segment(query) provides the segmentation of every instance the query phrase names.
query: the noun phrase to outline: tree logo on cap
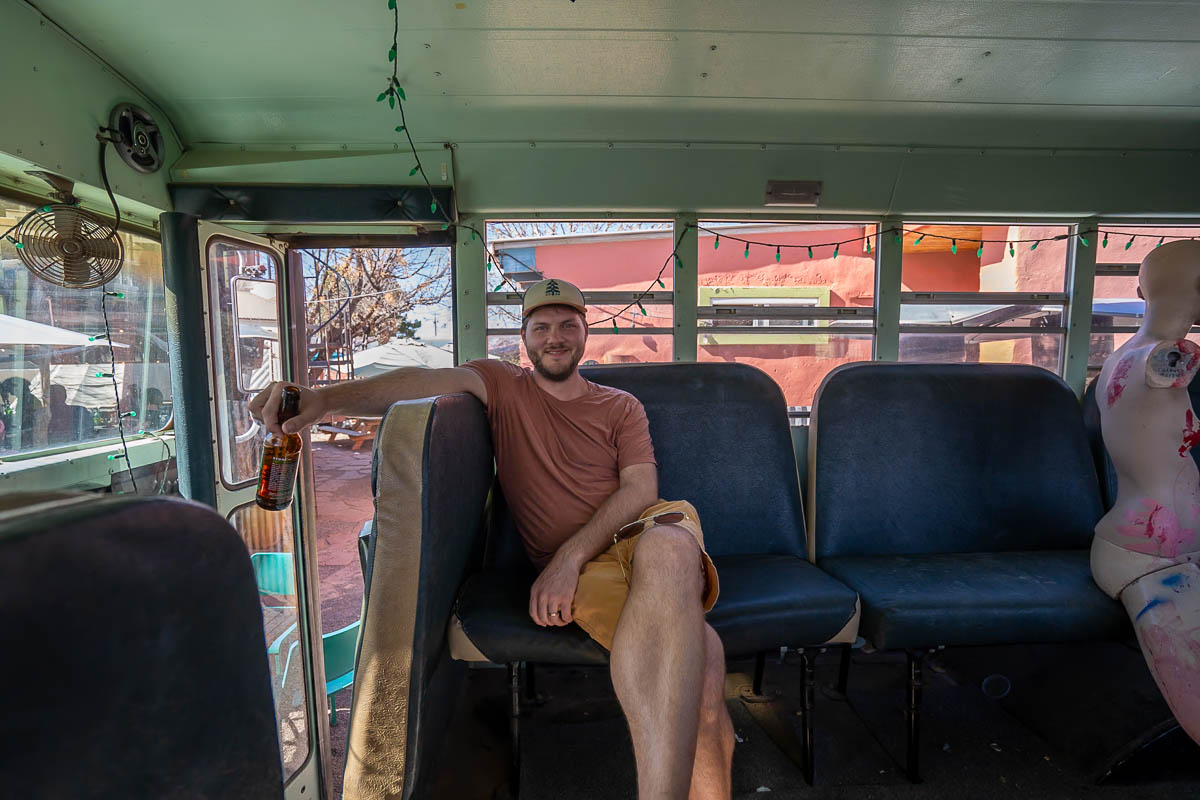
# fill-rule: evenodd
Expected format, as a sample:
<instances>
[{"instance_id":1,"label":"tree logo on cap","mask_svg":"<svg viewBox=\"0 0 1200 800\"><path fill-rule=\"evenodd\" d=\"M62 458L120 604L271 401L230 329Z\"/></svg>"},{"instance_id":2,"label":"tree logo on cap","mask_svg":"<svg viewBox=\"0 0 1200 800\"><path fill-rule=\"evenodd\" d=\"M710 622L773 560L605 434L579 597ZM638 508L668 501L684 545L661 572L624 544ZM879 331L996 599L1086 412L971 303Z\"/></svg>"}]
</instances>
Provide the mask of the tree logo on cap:
<instances>
[{"instance_id":1,"label":"tree logo on cap","mask_svg":"<svg viewBox=\"0 0 1200 800\"><path fill-rule=\"evenodd\" d=\"M556 280L551 279L546 285L544 289L544 294L548 296L558 296L562 294L558 283Z\"/></svg>"}]
</instances>

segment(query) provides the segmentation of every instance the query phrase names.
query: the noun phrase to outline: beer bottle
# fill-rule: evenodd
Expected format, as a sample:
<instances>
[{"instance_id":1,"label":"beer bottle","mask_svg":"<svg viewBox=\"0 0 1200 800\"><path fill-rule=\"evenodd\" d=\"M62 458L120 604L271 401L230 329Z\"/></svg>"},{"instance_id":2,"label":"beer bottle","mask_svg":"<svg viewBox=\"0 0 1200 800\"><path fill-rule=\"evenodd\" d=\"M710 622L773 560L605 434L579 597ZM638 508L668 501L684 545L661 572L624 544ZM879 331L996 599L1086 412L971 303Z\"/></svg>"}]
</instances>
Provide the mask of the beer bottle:
<instances>
[{"instance_id":1,"label":"beer bottle","mask_svg":"<svg viewBox=\"0 0 1200 800\"><path fill-rule=\"evenodd\" d=\"M281 510L287 507L292 499L303 440L298 433L279 435L273 433L268 435L264 443L256 502L259 507L273 511ZM299 412L300 392L296 386L284 387L278 419L280 424L293 417Z\"/></svg>"}]
</instances>

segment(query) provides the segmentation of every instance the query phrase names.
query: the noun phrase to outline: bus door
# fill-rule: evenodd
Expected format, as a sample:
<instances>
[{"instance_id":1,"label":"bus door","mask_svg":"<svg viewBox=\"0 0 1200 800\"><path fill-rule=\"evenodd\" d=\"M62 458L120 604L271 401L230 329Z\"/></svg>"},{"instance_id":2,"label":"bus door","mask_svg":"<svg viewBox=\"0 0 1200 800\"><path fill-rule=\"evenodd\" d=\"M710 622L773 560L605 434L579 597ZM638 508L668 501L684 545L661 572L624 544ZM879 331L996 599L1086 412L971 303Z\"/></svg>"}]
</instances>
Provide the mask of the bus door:
<instances>
[{"instance_id":1,"label":"bus door","mask_svg":"<svg viewBox=\"0 0 1200 800\"><path fill-rule=\"evenodd\" d=\"M175 405L182 495L215 507L242 535L256 576L275 703L287 799L326 796L322 784L328 737L324 692L313 692L313 686L323 686L320 640L311 461L306 444L293 503L285 511L266 511L254 504L264 432L247 411L250 399L273 380L291 380L298 374L296 358L304 355L303 283L298 297L290 290L286 247L278 242L172 212L161 216L169 327L173 340L173 389L183 401ZM302 334L297 342L292 335L291 321Z\"/></svg>"}]
</instances>

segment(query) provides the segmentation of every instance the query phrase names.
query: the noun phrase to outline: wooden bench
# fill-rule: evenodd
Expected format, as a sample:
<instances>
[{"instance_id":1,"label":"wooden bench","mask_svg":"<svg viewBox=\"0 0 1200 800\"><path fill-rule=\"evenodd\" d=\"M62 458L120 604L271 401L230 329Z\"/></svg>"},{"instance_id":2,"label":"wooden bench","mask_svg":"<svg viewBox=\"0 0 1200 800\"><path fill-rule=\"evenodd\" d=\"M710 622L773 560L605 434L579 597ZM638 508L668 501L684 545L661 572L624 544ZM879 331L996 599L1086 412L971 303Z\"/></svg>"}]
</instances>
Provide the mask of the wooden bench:
<instances>
[{"instance_id":1,"label":"wooden bench","mask_svg":"<svg viewBox=\"0 0 1200 800\"><path fill-rule=\"evenodd\" d=\"M353 441L351 452L359 451L364 444L373 441L378 425L378 421L373 420L363 422L367 430L356 430L331 424L318 425L317 429L330 434L330 443L334 442L338 435L344 435Z\"/></svg>"}]
</instances>

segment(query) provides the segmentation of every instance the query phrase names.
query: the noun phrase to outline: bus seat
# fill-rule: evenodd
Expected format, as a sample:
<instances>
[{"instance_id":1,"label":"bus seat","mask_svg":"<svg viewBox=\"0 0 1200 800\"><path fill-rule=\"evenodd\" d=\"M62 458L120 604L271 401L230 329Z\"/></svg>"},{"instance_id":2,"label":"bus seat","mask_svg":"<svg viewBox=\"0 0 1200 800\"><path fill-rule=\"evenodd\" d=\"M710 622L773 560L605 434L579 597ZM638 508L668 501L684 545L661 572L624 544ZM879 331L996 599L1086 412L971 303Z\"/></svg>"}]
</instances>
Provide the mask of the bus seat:
<instances>
[{"instance_id":1,"label":"bus seat","mask_svg":"<svg viewBox=\"0 0 1200 800\"><path fill-rule=\"evenodd\" d=\"M810 438L810 523L818 565L859 592L863 606L861 634L880 649L907 649L910 661L910 720L915 720L921 651L938 646L983 645L1115 638L1130 633L1123 609L1091 581L1089 550L1095 525L1102 513L1100 491L1078 401L1063 380L1042 368L1020 365L932 364L867 362L839 366L822 382L815 401ZM916 778L915 729L910 728L909 777Z\"/></svg>"},{"instance_id":2,"label":"bus seat","mask_svg":"<svg viewBox=\"0 0 1200 800\"><path fill-rule=\"evenodd\" d=\"M1105 511L1111 509L1117 498L1118 481L1115 468L1105 448L1102 435L1100 414L1096 397L1098 378L1090 381L1085 391L1082 402L1085 424L1097 472L1100 476ZM1200 381L1192 381L1188 386L1189 395L1193 409L1200 409ZM1200 448L1192 448L1190 454L1200 468Z\"/></svg>"},{"instance_id":3,"label":"bus seat","mask_svg":"<svg viewBox=\"0 0 1200 800\"><path fill-rule=\"evenodd\" d=\"M359 716L373 698L363 681L388 685L375 695L410 697L406 737L392 742L394 776L402 776L400 749L414 750L412 736L428 733L416 703L430 703L418 681L435 681L448 667L434 661L450 654L516 666L524 662L569 665L606 664L608 653L576 626L540 628L528 617L528 596L535 574L524 554L498 488L493 486L493 458L484 406L467 395L394 404L381 426L376 447L376 518L364 550L368 591L351 724L350 752L370 753L366 736L377 736L383 721ZM755 655L784 646L800 647L853 643L857 633L857 595L807 560L803 513L785 403L778 386L760 370L737 364L636 365L584 367L585 378L634 393L645 407L659 465L659 495L692 501L701 516L707 547L721 577L721 594L708 619L721 635L729 656ZM395 663L397 655L412 648L412 665ZM367 657L378 659L378 670L373 673ZM491 495L491 525L484 512ZM357 778L348 766L347 787ZM390 706L380 706L379 715L392 714Z\"/></svg>"},{"instance_id":4,"label":"bus seat","mask_svg":"<svg viewBox=\"0 0 1200 800\"><path fill-rule=\"evenodd\" d=\"M258 593L243 542L225 520L208 507L180 499L119 497L79 493L13 494L0 497L0 653L0 685L8 686L0 737L0 794L11 797L282 797L283 788L280 754Z\"/></svg>"}]
</instances>

